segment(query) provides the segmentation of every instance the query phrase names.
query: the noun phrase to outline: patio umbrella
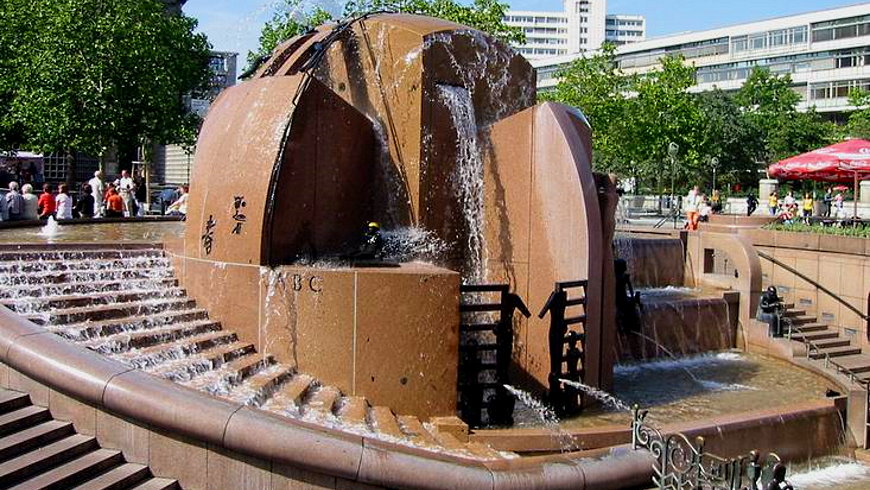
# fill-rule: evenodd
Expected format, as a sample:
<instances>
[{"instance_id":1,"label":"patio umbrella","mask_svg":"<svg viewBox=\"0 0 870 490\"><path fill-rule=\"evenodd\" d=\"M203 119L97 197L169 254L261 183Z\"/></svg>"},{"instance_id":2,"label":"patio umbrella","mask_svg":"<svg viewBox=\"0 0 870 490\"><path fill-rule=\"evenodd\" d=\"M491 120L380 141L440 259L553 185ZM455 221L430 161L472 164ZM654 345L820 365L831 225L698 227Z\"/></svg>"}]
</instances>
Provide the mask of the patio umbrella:
<instances>
[{"instance_id":1,"label":"patio umbrella","mask_svg":"<svg viewBox=\"0 0 870 490\"><path fill-rule=\"evenodd\" d=\"M768 168L768 172L771 177L786 180L809 180L840 183L852 182L854 186L854 212L857 217L857 207L859 180L864 180L870 178L870 141L859 139L851 139L843 142L789 158L773 164Z\"/></svg>"},{"instance_id":2,"label":"patio umbrella","mask_svg":"<svg viewBox=\"0 0 870 490\"><path fill-rule=\"evenodd\" d=\"M859 139L853 139L786 159L769 166L768 172L771 177L786 180L810 180L826 182L851 183L857 178L861 180L870 178L870 141Z\"/></svg>"}]
</instances>

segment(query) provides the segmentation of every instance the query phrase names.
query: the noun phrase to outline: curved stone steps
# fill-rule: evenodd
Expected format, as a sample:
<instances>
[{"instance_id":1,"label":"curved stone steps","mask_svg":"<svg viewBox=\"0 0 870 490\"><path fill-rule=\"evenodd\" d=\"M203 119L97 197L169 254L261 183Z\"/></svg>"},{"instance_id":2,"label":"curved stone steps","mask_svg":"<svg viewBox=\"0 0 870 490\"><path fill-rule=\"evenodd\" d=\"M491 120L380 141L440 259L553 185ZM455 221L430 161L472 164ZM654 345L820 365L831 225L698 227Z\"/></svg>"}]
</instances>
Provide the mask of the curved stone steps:
<instances>
[{"instance_id":1,"label":"curved stone steps","mask_svg":"<svg viewBox=\"0 0 870 490\"><path fill-rule=\"evenodd\" d=\"M210 320L198 320L196 321L172 324L163 327L133 332L124 332L83 342L86 347L102 353L115 353L154 346L191 338L199 335L221 331L221 323Z\"/></svg>"},{"instance_id":2,"label":"curved stone steps","mask_svg":"<svg viewBox=\"0 0 870 490\"><path fill-rule=\"evenodd\" d=\"M179 288L167 261L155 261L156 253L137 250L131 256L146 257L141 260L110 253L87 257L87 251L58 255L57 262L76 256L78 262L68 270L56 271L61 266L48 260L45 270L35 265L27 275L33 277L32 281L15 281L14 268L0 269L0 283L12 284L13 292L0 295L3 304L16 308L32 304L33 311L23 316L42 323L50 331L128 365L207 393L285 416L336 427L402 444L442 451L447 450L478 458L496 459L504 456L486 446L469 443L411 416L397 415L388 407L372 405L366 398L344 394L336 387L322 384L310 375L296 372L294 366L277 363L272 355L257 352L254 345L240 340L236 332L225 330ZM103 479L125 481L125 475L138 475L142 468L117 466ZM171 488L172 482L149 480L143 488ZM37 411L26 415L44 423L49 414ZM119 265L130 267L116 277L108 277L119 271ZM16 427L16 420L8 420L8 427ZM161 265L153 269L147 265L153 262ZM5 427L0 415L0 432Z\"/></svg>"},{"instance_id":3,"label":"curved stone steps","mask_svg":"<svg viewBox=\"0 0 870 490\"><path fill-rule=\"evenodd\" d=\"M187 296L185 290L177 287L161 288L142 289L128 288L123 291L107 291L84 294L60 295L50 295L27 299L23 302L31 308L48 308L55 309L76 308L117 303L127 303L145 300L179 297ZM19 312L22 300L18 299L7 298L0 300L0 304Z\"/></svg>"},{"instance_id":4,"label":"curved stone steps","mask_svg":"<svg viewBox=\"0 0 870 490\"><path fill-rule=\"evenodd\" d=\"M238 342L238 336L232 331L218 330L182 339L172 342L124 352L113 353L109 356L141 369L151 369L164 363L171 361L181 360L193 354L208 350L214 347Z\"/></svg>"},{"instance_id":5,"label":"curved stone steps","mask_svg":"<svg viewBox=\"0 0 870 490\"><path fill-rule=\"evenodd\" d=\"M0 445L0 487L21 490L81 488L95 490L119 489L145 485L153 485L145 488L164 489L179 488L174 480L154 479L148 467L127 463L120 451L101 448L94 437L77 434L71 423L53 420L47 409L31 405L28 395L0 389L0 420L4 420ZM22 415L35 413L44 414L38 418Z\"/></svg>"},{"instance_id":6,"label":"curved stone steps","mask_svg":"<svg viewBox=\"0 0 870 490\"><path fill-rule=\"evenodd\" d=\"M15 286L5 285L0 290L0 298L32 300L44 296L54 296L96 294L104 292L118 291L128 289L138 289L151 288L156 289L178 287L178 280L170 276L169 278L152 279L148 278L142 279L96 281L76 283L63 283L51 285L19 285Z\"/></svg>"},{"instance_id":7,"label":"curved stone steps","mask_svg":"<svg viewBox=\"0 0 870 490\"><path fill-rule=\"evenodd\" d=\"M167 268L172 265L167 258L158 256L143 256L141 257L134 257L116 258L96 263L92 260L64 260L60 259L33 261L25 261L0 263L0 273L11 273L58 272L103 269L118 269L134 267L161 268Z\"/></svg>"},{"instance_id":8,"label":"curved stone steps","mask_svg":"<svg viewBox=\"0 0 870 490\"><path fill-rule=\"evenodd\" d=\"M69 261L82 260L93 260L97 259L102 261L114 259L121 259L143 257L165 258L163 250L152 245L137 248L129 247L120 249L100 248L60 248L52 250L40 248L12 250L5 249L0 251L0 262L39 261L65 260Z\"/></svg>"},{"instance_id":9,"label":"curved stone steps","mask_svg":"<svg viewBox=\"0 0 870 490\"><path fill-rule=\"evenodd\" d=\"M208 320L208 314L206 310L197 308L191 308L183 310L172 310L145 316L136 316L97 321L88 320L81 322L63 325L46 325L46 328L71 340L80 341L113 335L123 332L132 332L143 331L153 328L160 328L170 324L204 320Z\"/></svg>"}]
</instances>

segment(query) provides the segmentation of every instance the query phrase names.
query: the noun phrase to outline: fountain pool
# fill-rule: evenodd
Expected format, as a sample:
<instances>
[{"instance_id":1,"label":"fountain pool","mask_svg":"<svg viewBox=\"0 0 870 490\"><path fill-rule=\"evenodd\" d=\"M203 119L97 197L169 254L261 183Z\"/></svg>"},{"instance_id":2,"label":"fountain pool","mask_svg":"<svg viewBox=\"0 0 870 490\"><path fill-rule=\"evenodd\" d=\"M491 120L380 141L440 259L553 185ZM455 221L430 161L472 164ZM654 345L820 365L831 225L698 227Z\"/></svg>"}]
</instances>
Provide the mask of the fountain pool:
<instances>
[{"instance_id":1,"label":"fountain pool","mask_svg":"<svg viewBox=\"0 0 870 490\"><path fill-rule=\"evenodd\" d=\"M49 237L43 234L41 227L16 228L0 229L0 244L38 243L91 242L123 242L138 241L159 242L170 238L183 237L184 231L184 223L173 221L133 221L122 223L100 223L67 225L59 224L57 234Z\"/></svg>"},{"instance_id":2,"label":"fountain pool","mask_svg":"<svg viewBox=\"0 0 870 490\"><path fill-rule=\"evenodd\" d=\"M786 362L750 353L725 351L680 358L676 360L663 360L617 365L614 373L614 395L628 405L636 404L650 411L648 420L657 425L684 423L714 417L762 409L782 407L814 399L823 399L830 383L825 379ZM602 408L590 408L581 416L563 420L559 423L563 429L579 429L612 425L629 426L631 418L630 413ZM518 426L530 427L540 423L538 416L518 402L515 418Z\"/></svg>"}]
</instances>

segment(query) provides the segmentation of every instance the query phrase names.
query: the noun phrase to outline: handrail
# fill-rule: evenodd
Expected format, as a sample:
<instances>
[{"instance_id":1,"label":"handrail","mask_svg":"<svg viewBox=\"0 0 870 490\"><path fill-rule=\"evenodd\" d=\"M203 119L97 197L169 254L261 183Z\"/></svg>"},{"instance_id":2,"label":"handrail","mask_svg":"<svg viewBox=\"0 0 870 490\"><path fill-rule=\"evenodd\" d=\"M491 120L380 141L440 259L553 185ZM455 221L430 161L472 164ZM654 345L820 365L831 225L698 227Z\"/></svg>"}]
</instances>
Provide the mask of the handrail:
<instances>
[{"instance_id":1,"label":"handrail","mask_svg":"<svg viewBox=\"0 0 870 490\"><path fill-rule=\"evenodd\" d=\"M870 396L870 379L866 380L860 379L856 373L850 369L840 365L835 361L833 361L831 356L816 345L813 341L806 338L806 336L802 336L800 340L806 347L806 359L811 360L814 353L824 355L824 367L829 368L832 364L840 374L844 374L851 382L863 385L865 390L868 390L868 396ZM794 325L790 318L782 316L779 321L787 320L786 321L788 327L786 335L787 340L794 340L791 333L796 332L800 334L804 334L803 330L799 327Z\"/></svg>"},{"instance_id":2,"label":"handrail","mask_svg":"<svg viewBox=\"0 0 870 490\"><path fill-rule=\"evenodd\" d=\"M866 321L870 321L870 316L862 312L858 309L841 298L835 293L788 265L761 251L756 251L760 258L761 257L781 267L804 280L828 295L839 303L852 311Z\"/></svg>"}]
</instances>

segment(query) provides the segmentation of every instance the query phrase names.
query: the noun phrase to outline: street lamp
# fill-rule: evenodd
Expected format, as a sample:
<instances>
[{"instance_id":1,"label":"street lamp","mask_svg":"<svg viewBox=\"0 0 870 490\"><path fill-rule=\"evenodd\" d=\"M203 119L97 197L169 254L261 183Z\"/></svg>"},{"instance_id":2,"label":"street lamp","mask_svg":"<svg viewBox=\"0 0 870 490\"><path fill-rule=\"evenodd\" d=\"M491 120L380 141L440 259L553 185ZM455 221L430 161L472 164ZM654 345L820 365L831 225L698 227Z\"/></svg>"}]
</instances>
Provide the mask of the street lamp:
<instances>
[{"instance_id":1,"label":"street lamp","mask_svg":"<svg viewBox=\"0 0 870 490\"><path fill-rule=\"evenodd\" d=\"M719 161L718 157L712 157L710 161L710 164L712 168L712 173L713 177L712 182L712 191L716 191L716 175L719 163Z\"/></svg>"},{"instance_id":2,"label":"street lamp","mask_svg":"<svg viewBox=\"0 0 870 490\"><path fill-rule=\"evenodd\" d=\"M673 142L668 145L668 154L671 161L671 208L672 212L674 211L675 201L675 178L677 155L679 151L679 145Z\"/></svg>"}]
</instances>

